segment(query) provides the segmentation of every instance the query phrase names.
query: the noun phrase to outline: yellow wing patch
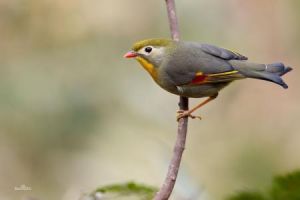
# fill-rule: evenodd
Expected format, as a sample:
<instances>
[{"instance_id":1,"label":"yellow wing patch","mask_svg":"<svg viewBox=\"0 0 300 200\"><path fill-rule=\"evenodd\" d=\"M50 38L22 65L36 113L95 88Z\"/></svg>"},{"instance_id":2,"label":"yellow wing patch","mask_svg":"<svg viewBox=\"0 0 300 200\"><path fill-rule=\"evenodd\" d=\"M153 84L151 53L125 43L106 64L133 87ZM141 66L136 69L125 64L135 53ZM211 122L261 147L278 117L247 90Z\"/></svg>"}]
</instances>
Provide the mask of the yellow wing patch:
<instances>
[{"instance_id":1,"label":"yellow wing patch","mask_svg":"<svg viewBox=\"0 0 300 200\"><path fill-rule=\"evenodd\" d=\"M232 70L234 71L229 71L220 73L210 74L207 75L206 82L209 83L226 82L228 82L236 80L246 78L236 70Z\"/></svg>"},{"instance_id":2,"label":"yellow wing patch","mask_svg":"<svg viewBox=\"0 0 300 200\"><path fill-rule=\"evenodd\" d=\"M202 76L204 74L202 72L198 72L197 71L196 76Z\"/></svg>"},{"instance_id":3,"label":"yellow wing patch","mask_svg":"<svg viewBox=\"0 0 300 200\"><path fill-rule=\"evenodd\" d=\"M201 72L196 73L196 75L194 79L192 80L191 84L197 84L213 83L224 82L228 82L239 79L245 78L244 76L240 74L237 70L232 70L234 71L229 71L225 72L210 74L204 74Z\"/></svg>"},{"instance_id":4,"label":"yellow wing patch","mask_svg":"<svg viewBox=\"0 0 300 200\"><path fill-rule=\"evenodd\" d=\"M238 73L238 71L236 70L232 70L234 71L222 72L222 73L208 74L207 76L211 77L218 76L224 76Z\"/></svg>"}]
</instances>

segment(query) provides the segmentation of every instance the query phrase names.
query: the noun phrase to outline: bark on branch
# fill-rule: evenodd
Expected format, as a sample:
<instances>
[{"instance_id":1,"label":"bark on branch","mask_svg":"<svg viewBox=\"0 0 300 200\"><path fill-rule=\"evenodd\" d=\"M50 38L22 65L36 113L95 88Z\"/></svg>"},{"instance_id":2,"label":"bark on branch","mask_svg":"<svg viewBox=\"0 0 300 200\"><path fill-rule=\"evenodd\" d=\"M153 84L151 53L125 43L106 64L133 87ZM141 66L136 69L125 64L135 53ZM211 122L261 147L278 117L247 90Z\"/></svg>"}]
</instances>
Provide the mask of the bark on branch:
<instances>
[{"instance_id":1,"label":"bark on branch","mask_svg":"<svg viewBox=\"0 0 300 200\"><path fill-rule=\"evenodd\" d=\"M158 192L153 200L168 200L173 190L177 177L180 165L183 152L185 148L186 138L187 132L188 118L181 118L178 123L178 128L176 142L174 147L172 159L171 159L166 177L163 184ZM167 8L169 22L170 26L171 34L173 40L179 40L179 31L174 0L165 0ZM179 110L188 110L188 106L189 102L187 97L180 97L179 104Z\"/></svg>"}]
</instances>

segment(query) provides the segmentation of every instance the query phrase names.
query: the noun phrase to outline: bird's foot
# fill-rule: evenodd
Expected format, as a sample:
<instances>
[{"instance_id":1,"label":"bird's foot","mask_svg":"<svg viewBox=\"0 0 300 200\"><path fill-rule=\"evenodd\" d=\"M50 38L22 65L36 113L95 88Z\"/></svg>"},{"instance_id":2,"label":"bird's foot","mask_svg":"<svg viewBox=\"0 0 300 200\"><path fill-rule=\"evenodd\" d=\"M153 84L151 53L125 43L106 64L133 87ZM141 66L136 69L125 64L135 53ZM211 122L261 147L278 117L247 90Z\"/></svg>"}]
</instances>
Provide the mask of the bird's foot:
<instances>
[{"instance_id":1,"label":"bird's foot","mask_svg":"<svg viewBox=\"0 0 300 200\"><path fill-rule=\"evenodd\" d=\"M178 122L181 118L188 117L189 117L193 119L197 119L201 120L202 118L201 116L197 116L193 115L187 110L178 110L177 113L177 120Z\"/></svg>"}]
</instances>

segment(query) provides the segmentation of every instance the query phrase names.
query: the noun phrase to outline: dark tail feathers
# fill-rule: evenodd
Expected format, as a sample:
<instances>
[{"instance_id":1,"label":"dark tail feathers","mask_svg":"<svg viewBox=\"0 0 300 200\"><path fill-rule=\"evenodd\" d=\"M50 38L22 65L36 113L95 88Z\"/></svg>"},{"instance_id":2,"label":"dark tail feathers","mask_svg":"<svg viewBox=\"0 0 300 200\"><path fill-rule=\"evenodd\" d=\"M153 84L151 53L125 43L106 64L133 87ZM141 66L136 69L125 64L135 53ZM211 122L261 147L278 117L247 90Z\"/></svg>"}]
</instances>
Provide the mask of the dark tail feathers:
<instances>
[{"instance_id":1,"label":"dark tail feathers","mask_svg":"<svg viewBox=\"0 0 300 200\"><path fill-rule=\"evenodd\" d=\"M268 64L266 65L266 69L265 71L272 73L274 73L280 76L282 76L292 70L292 68L291 67L287 67L282 63L271 63L273 64Z\"/></svg>"},{"instance_id":2,"label":"dark tail feathers","mask_svg":"<svg viewBox=\"0 0 300 200\"><path fill-rule=\"evenodd\" d=\"M263 78L264 80L271 81L282 86L283 88L287 89L288 87L288 85L283 81L284 80L280 77L292 70L292 68L288 66L287 68L283 63L273 63L271 64L267 64L263 73L262 71Z\"/></svg>"},{"instance_id":3,"label":"dark tail feathers","mask_svg":"<svg viewBox=\"0 0 300 200\"><path fill-rule=\"evenodd\" d=\"M240 73L246 77L259 79L273 82L281 86L286 89L288 88L288 85L282 80L281 76L282 76L292 70L292 68L291 67L287 67L282 63L263 64L259 64L246 62L238 62L234 61L236 62L232 63L235 69L239 71Z\"/></svg>"}]
</instances>

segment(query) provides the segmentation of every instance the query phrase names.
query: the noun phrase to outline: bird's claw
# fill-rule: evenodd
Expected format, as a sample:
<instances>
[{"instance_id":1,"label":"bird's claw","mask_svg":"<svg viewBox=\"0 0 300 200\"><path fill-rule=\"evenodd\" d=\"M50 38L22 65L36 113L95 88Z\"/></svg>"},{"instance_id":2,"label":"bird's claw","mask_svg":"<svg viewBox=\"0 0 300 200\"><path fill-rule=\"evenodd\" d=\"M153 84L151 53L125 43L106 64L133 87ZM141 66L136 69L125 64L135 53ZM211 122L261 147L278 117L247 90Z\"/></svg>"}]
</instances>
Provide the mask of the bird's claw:
<instances>
[{"instance_id":1,"label":"bird's claw","mask_svg":"<svg viewBox=\"0 0 300 200\"><path fill-rule=\"evenodd\" d=\"M196 116L189 113L189 111L185 110L181 110L177 111L178 116L177 114L177 120L178 122L181 118L188 117L189 117L193 119L197 119L201 120L203 118L200 116Z\"/></svg>"}]
</instances>

